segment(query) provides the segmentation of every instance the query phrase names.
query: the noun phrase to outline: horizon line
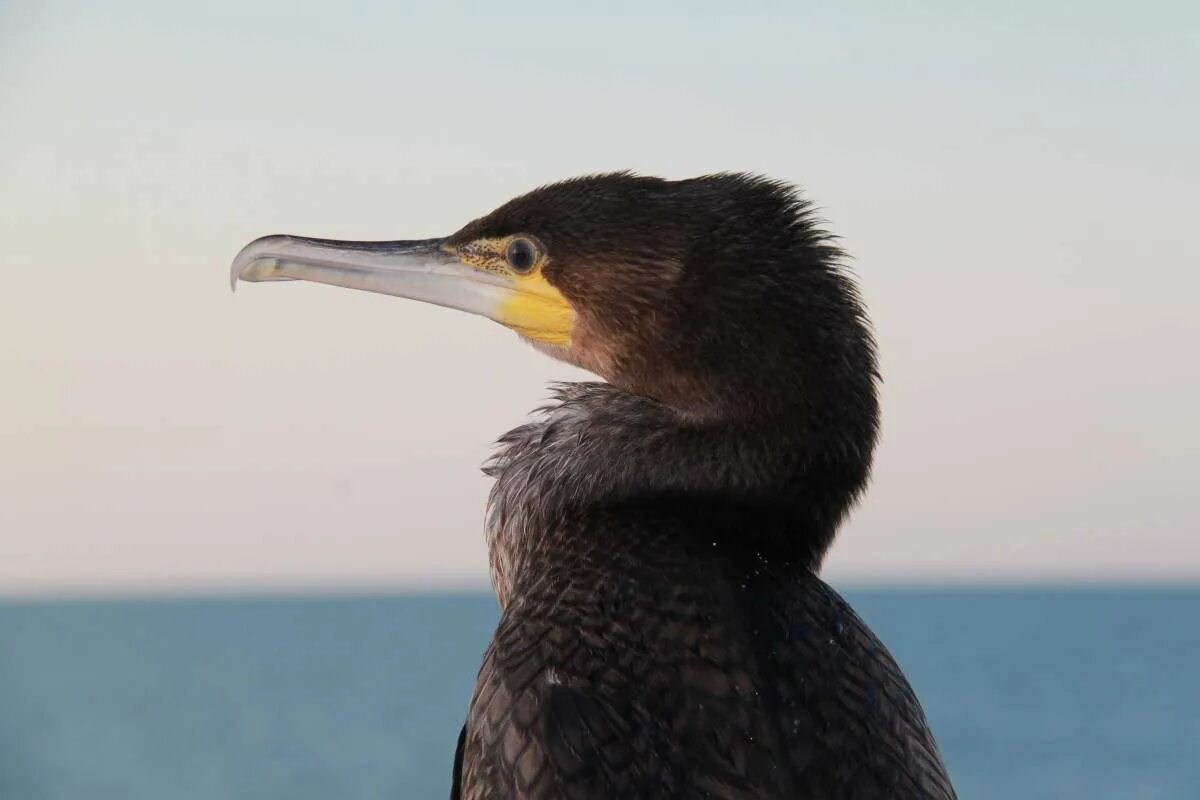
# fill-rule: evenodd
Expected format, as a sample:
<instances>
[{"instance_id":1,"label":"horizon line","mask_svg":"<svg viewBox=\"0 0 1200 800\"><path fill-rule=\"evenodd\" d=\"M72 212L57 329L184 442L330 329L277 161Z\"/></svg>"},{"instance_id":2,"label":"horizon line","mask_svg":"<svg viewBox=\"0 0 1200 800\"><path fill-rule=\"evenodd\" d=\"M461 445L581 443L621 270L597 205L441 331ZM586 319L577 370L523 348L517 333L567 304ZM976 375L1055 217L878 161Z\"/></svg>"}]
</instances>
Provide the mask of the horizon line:
<instances>
[{"instance_id":1,"label":"horizon line","mask_svg":"<svg viewBox=\"0 0 1200 800\"><path fill-rule=\"evenodd\" d=\"M436 582L408 581L346 582L324 581L312 582L284 581L269 583L206 583L167 585L151 583L104 586L51 586L23 589L0 588L0 605L75 603L272 600L345 599L430 596L494 596L490 584L472 579ZM856 592L997 592L1200 591L1200 576L1177 576L1149 579L1143 576L1035 577L1025 580L1009 577L918 577L905 579L887 578L822 576L835 589Z\"/></svg>"}]
</instances>

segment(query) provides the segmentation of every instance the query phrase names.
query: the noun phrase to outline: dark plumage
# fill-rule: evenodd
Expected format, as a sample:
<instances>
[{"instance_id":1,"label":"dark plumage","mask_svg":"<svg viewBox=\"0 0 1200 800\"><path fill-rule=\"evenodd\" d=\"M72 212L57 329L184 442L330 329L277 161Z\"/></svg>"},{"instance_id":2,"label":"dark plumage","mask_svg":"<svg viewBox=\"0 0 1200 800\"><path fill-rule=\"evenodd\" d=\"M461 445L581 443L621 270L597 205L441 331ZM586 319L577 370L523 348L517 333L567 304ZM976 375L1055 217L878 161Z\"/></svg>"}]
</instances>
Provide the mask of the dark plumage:
<instances>
[{"instance_id":1,"label":"dark plumage","mask_svg":"<svg viewBox=\"0 0 1200 800\"><path fill-rule=\"evenodd\" d=\"M816 226L810 207L783 184L750 176L721 175L676 182L619 174L574 180L537 190L464 227L450 243L526 232L539 238L550 255L544 276L566 296L579 315L574 352L550 351L602 374L610 383L562 385L540 419L508 433L487 472L495 478L488 537L503 617L482 665L456 761L455 794L464 798L641 797L770 798L951 798L954 794L918 702L887 650L816 572L841 518L865 486L878 425L874 348L861 303L828 235Z\"/></svg>"},{"instance_id":2,"label":"dark plumage","mask_svg":"<svg viewBox=\"0 0 1200 800\"><path fill-rule=\"evenodd\" d=\"M866 485L878 428L876 357L863 306L830 238L816 223L810 206L783 183L730 173L674 182L623 173L568 180L519 197L446 239L365 243L272 236L248 244L233 262L232 281L306 280L424 300L494 318L551 355L591 370L608 382L562 385L535 420L506 434L486 471L495 478L487 520L488 553L503 617L485 656L455 758L452 796L472 800L575 798L920 798L942 800L955 796L919 704L887 650L817 573L838 526Z\"/></svg>"}]
</instances>

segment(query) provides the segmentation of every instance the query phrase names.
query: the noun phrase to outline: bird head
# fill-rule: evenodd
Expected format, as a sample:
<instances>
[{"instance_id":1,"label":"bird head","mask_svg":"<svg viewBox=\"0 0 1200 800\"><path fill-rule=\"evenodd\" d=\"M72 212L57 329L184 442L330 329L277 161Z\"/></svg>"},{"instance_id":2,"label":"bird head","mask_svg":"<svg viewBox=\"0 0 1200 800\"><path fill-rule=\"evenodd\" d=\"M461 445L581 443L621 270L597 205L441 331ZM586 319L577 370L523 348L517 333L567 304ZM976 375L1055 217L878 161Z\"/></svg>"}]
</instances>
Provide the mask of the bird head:
<instances>
[{"instance_id":1,"label":"bird head","mask_svg":"<svg viewBox=\"0 0 1200 800\"><path fill-rule=\"evenodd\" d=\"M813 220L810 207L787 184L744 174L722 174L678 181L620 173L582 177L544 186L512 200L447 237L415 241L350 242L272 235L247 244L233 263L231 281L306 280L421 300L485 316L507 327L545 353L595 373L624 390L652 398L696 418L787 405L805 393L844 385L826 380L832 372L852 379L852 394L867 395L873 412L874 350L854 285L838 267L839 252Z\"/></svg>"}]
</instances>

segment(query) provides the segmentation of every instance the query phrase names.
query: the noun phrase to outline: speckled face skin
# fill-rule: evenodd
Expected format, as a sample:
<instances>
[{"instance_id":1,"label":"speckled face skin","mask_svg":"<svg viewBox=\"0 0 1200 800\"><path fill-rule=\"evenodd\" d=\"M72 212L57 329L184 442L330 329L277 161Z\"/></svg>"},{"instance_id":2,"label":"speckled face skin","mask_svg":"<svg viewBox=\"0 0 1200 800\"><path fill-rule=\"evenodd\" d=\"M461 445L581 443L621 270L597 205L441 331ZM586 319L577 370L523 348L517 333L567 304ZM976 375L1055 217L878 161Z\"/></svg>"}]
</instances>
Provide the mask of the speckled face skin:
<instances>
[{"instance_id":1,"label":"speckled face skin","mask_svg":"<svg viewBox=\"0 0 1200 800\"><path fill-rule=\"evenodd\" d=\"M444 251L455 256L460 262L480 271L497 275L515 284L515 290L496 312L496 319L531 342L558 347L569 345L575 321L575 312L559 291L546 280L543 271L548 261L546 251L536 238L528 234L516 233L505 237L481 238L457 244L447 242L441 246ZM524 244L531 258L528 265L522 264L518 271L511 262L510 252L515 243Z\"/></svg>"}]
</instances>

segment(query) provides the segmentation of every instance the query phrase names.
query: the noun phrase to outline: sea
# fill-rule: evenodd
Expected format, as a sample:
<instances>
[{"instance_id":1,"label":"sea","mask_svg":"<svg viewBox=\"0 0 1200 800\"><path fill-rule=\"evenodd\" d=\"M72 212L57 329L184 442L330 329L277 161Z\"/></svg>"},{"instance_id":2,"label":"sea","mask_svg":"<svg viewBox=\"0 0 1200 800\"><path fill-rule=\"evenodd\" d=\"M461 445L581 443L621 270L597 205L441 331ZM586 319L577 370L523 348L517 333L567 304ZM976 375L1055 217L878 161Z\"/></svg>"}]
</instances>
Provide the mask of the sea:
<instances>
[{"instance_id":1,"label":"sea","mask_svg":"<svg viewBox=\"0 0 1200 800\"><path fill-rule=\"evenodd\" d=\"M499 615L490 594L411 593L379 596L245 597L135 600L0 601L0 800L143 800L447 798L453 753L481 656ZM1193 800L1200 798L1200 586L1163 589L848 589L842 592L892 650L920 697L962 800L1040 799Z\"/></svg>"}]
</instances>

